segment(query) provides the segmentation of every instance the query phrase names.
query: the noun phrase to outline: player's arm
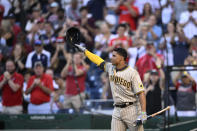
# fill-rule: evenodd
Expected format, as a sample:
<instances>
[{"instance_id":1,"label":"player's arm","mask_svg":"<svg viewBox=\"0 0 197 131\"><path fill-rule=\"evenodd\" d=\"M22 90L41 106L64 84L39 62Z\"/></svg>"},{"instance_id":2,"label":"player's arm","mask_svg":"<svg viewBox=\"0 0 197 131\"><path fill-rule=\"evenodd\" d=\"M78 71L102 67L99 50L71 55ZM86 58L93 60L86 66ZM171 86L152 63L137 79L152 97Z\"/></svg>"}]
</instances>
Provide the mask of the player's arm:
<instances>
[{"instance_id":1,"label":"player's arm","mask_svg":"<svg viewBox=\"0 0 197 131\"><path fill-rule=\"evenodd\" d=\"M92 53L85 48L79 45L75 44L76 47L83 52L84 52L84 53L87 58L98 66L102 69L104 70L105 69L104 65L105 67L105 61L100 57Z\"/></svg>"},{"instance_id":2,"label":"player's arm","mask_svg":"<svg viewBox=\"0 0 197 131\"><path fill-rule=\"evenodd\" d=\"M146 100L145 91L140 77L138 72L135 70L134 69L132 79L132 83L133 87L132 85L135 94L138 95L139 100L141 107L141 111L140 115L137 117L137 121L139 119L140 121L141 119L143 123L147 120L146 107Z\"/></svg>"},{"instance_id":3,"label":"player's arm","mask_svg":"<svg viewBox=\"0 0 197 131\"><path fill-rule=\"evenodd\" d=\"M141 107L142 112L146 112L146 99L145 92L143 91L138 94Z\"/></svg>"}]
</instances>

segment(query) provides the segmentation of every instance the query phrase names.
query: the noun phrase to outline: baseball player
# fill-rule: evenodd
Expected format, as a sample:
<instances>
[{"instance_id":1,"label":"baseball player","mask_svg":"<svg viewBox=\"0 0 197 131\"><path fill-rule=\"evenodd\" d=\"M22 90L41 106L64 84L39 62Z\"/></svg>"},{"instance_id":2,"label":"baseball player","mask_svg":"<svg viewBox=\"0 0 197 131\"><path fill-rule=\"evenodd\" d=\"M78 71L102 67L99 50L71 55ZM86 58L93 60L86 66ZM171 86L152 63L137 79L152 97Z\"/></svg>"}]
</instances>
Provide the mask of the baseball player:
<instances>
[{"instance_id":1,"label":"baseball player","mask_svg":"<svg viewBox=\"0 0 197 131\"><path fill-rule=\"evenodd\" d=\"M141 120L143 124L147 119L146 110L146 99L144 91L144 88L139 75L137 71L126 64L127 53L125 49L121 48L115 48L112 53L111 63L107 62L106 63L103 59L96 55L90 52L85 48L79 45L74 45L87 56L92 62L96 64L102 69L106 72L108 73L109 77L110 84L114 101L114 109L112 117L111 128L112 131L124 131L128 128L132 131L142 131L144 130L142 125L140 125L136 127L133 126L133 123L137 120Z\"/></svg>"}]
</instances>

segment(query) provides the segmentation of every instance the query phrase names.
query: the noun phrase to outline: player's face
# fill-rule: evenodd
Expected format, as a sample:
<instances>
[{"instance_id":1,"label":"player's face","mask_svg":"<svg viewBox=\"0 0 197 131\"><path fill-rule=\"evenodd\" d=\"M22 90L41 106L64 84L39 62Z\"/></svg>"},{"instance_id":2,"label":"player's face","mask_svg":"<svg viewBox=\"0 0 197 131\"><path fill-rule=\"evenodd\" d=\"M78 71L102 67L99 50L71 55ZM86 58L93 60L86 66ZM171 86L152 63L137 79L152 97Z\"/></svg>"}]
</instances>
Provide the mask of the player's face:
<instances>
[{"instance_id":1,"label":"player's face","mask_svg":"<svg viewBox=\"0 0 197 131\"><path fill-rule=\"evenodd\" d=\"M116 66L117 65L121 62L119 61L122 61L123 57L116 52L114 50L112 53L111 63Z\"/></svg>"}]
</instances>

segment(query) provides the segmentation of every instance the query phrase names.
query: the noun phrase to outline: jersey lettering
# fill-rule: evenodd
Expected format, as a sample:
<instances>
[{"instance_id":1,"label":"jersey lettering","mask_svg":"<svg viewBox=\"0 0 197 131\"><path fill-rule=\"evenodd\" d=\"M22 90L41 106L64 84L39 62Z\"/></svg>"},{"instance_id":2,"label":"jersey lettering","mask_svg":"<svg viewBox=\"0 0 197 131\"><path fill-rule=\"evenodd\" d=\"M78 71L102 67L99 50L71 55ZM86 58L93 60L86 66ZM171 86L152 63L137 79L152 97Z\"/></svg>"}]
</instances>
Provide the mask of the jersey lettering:
<instances>
[{"instance_id":1,"label":"jersey lettering","mask_svg":"<svg viewBox=\"0 0 197 131\"><path fill-rule=\"evenodd\" d=\"M130 88L131 86L131 82L127 82L129 81L123 79L123 78L113 75L110 75L110 81L112 81L116 84L118 84L122 85L127 88Z\"/></svg>"}]
</instances>

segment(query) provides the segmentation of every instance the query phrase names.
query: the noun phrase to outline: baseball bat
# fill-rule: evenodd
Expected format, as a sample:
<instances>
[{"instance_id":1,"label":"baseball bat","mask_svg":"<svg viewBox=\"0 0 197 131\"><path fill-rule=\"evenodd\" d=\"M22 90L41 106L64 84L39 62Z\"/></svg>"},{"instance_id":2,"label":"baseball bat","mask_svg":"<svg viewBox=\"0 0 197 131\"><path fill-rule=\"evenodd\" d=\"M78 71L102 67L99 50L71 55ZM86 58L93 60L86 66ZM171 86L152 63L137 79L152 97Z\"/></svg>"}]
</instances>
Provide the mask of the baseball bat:
<instances>
[{"instance_id":1,"label":"baseball bat","mask_svg":"<svg viewBox=\"0 0 197 131\"><path fill-rule=\"evenodd\" d=\"M147 120L148 120L156 116L157 115L158 115L170 109L170 106L169 106L165 108L160 111L157 112L148 116L147 115ZM142 120L136 120L133 125L133 126L137 126L142 124Z\"/></svg>"}]
</instances>

